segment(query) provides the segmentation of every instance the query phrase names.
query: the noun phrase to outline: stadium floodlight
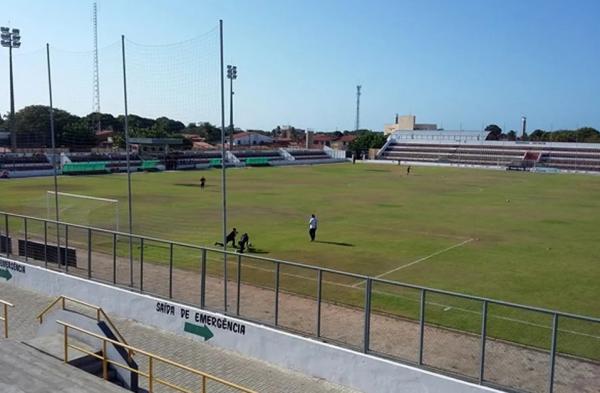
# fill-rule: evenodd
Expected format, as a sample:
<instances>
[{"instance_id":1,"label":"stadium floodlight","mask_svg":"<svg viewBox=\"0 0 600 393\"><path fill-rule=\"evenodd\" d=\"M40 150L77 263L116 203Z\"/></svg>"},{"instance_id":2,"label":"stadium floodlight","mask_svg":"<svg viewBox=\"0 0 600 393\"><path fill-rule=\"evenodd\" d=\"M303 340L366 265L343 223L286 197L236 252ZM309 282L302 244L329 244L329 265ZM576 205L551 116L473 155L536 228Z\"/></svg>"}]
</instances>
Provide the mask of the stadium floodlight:
<instances>
[{"instance_id":1,"label":"stadium floodlight","mask_svg":"<svg viewBox=\"0 0 600 393\"><path fill-rule=\"evenodd\" d=\"M10 117L11 139L11 146L14 151L16 148L16 125L15 120L14 97L13 75L12 52L12 48L19 48L21 45L20 29L13 28L12 31L7 27L0 27L0 39L1 46L9 48L9 67L10 89L10 98L11 106Z\"/></svg>"},{"instance_id":2,"label":"stadium floodlight","mask_svg":"<svg viewBox=\"0 0 600 393\"><path fill-rule=\"evenodd\" d=\"M234 132L233 111L233 94L234 96L233 87L233 80L237 78L237 66L227 65L227 77L230 81L230 150L234 149L233 148L234 140Z\"/></svg>"}]
</instances>

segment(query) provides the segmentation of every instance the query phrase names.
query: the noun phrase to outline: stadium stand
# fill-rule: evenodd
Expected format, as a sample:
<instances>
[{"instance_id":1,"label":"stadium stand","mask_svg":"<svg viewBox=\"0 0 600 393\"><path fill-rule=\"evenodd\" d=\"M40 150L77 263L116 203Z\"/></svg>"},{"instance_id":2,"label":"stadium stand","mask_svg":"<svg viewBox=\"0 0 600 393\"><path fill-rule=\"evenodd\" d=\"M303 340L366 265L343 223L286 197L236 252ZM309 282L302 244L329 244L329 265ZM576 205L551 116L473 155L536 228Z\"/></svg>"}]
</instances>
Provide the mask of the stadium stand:
<instances>
[{"instance_id":1,"label":"stadium stand","mask_svg":"<svg viewBox=\"0 0 600 393\"><path fill-rule=\"evenodd\" d=\"M285 159L275 150L245 150L237 151L233 151L233 153L239 160L243 162L248 166L261 166L270 165L270 161L276 161Z\"/></svg>"},{"instance_id":2,"label":"stadium stand","mask_svg":"<svg viewBox=\"0 0 600 393\"><path fill-rule=\"evenodd\" d=\"M457 143L441 140L429 141L416 139L412 141L400 139L396 141L392 136L378 154L379 159L411 162L452 164L486 166L504 167L508 169L529 170L536 168L553 168L559 170L595 172L600 171L600 144L586 144L564 143L488 141Z\"/></svg>"},{"instance_id":3,"label":"stadium stand","mask_svg":"<svg viewBox=\"0 0 600 393\"><path fill-rule=\"evenodd\" d=\"M0 170L17 171L24 171L39 170L52 169L52 165L46 156L46 155L38 153L32 154L18 154L8 153L6 154L0 155Z\"/></svg>"},{"instance_id":4,"label":"stadium stand","mask_svg":"<svg viewBox=\"0 0 600 393\"><path fill-rule=\"evenodd\" d=\"M173 170L178 169L176 170L190 169L205 168L210 167L212 159L221 159L221 152L217 150L207 150L205 151L178 151L169 153L166 158L165 163L166 169Z\"/></svg>"}]
</instances>

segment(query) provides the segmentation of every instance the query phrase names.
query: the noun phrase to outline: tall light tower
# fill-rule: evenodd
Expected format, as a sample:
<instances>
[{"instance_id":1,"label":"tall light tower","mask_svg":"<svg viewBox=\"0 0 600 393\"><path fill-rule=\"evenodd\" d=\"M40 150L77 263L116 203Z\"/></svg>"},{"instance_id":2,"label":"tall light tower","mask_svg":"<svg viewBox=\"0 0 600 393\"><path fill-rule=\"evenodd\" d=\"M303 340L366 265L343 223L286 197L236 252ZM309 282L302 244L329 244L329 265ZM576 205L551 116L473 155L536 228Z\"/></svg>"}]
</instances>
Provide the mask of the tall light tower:
<instances>
[{"instance_id":1,"label":"tall light tower","mask_svg":"<svg viewBox=\"0 0 600 393\"><path fill-rule=\"evenodd\" d=\"M522 130L521 139L525 136L526 130L526 124L527 120L526 116L522 116L521 120L522 122Z\"/></svg>"},{"instance_id":2,"label":"tall light tower","mask_svg":"<svg viewBox=\"0 0 600 393\"><path fill-rule=\"evenodd\" d=\"M94 43L94 56L93 85L93 109L96 114L97 118L97 123L96 125L97 131L101 131L100 99L99 67L98 50L98 43L97 20L97 5L95 2L93 5L93 15L92 15Z\"/></svg>"},{"instance_id":3,"label":"tall light tower","mask_svg":"<svg viewBox=\"0 0 600 393\"><path fill-rule=\"evenodd\" d=\"M0 27L1 47L9 47L9 68L10 90L10 95L11 109L10 116L11 138L11 147L13 151L17 148L16 127L15 115L14 100L13 72L12 53L12 48L19 48L21 44L20 29L13 28L12 30L7 27Z\"/></svg>"},{"instance_id":4,"label":"tall light tower","mask_svg":"<svg viewBox=\"0 0 600 393\"><path fill-rule=\"evenodd\" d=\"M234 133L233 112L233 94L234 96L233 87L233 80L237 78L237 66L227 65L227 77L230 81L230 150L234 149L233 148L234 140Z\"/></svg>"},{"instance_id":5,"label":"tall light tower","mask_svg":"<svg viewBox=\"0 0 600 393\"><path fill-rule=\"evenodd\" d=\"M356 114L355 129L357 132L360 128L360 107L361 85L357 85L356 88L357 89L356 94Z\"/></svg>"}]
</instances>

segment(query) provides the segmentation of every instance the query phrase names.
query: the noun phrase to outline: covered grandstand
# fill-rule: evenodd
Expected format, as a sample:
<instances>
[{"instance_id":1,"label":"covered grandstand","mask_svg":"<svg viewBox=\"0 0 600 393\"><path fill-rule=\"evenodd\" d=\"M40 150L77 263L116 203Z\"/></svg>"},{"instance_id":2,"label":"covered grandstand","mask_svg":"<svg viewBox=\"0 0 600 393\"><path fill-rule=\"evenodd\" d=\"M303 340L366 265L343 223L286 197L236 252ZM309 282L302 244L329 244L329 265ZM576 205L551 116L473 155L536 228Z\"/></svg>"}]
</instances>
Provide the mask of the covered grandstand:
<instances>
[{"instance_id":1,"label":"covered grandstand","mask_svg":"<svg viewBox=\"0 0 600 393\"><path fill-rule=\"evenodd\" d=\"M413 163L421 163L435 165L470 165L475 166L498 167L515 170L600 172L600 144L523 141L487 141L487 131L452 131L437 130L433 131L399 131L392 134L377 155L377 159Z\"/></svg>"}]
</instances>

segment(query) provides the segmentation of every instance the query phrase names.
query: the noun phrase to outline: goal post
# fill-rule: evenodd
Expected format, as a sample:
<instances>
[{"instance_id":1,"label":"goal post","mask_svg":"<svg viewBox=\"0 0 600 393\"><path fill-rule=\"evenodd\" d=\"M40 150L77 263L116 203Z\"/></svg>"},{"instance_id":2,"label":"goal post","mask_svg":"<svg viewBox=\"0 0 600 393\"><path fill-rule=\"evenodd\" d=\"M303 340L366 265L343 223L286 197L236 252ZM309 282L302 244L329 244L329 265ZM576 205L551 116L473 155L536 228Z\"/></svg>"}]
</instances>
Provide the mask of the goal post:
<instances>
[{"instance_id":1,"label":"goal post","mask_svg":"<svg viewBox=\"0 0 600 393\"><path fill-rule=\"evenodd\" d=\"M60 221L65 222L119 231L119 217L120 213L119 204L119 200L107 198L61 192L47 191L46 196L47 217L52 220L56 219L55 208L55 198L58 198Z\"/></svg>"}]
</instances>

